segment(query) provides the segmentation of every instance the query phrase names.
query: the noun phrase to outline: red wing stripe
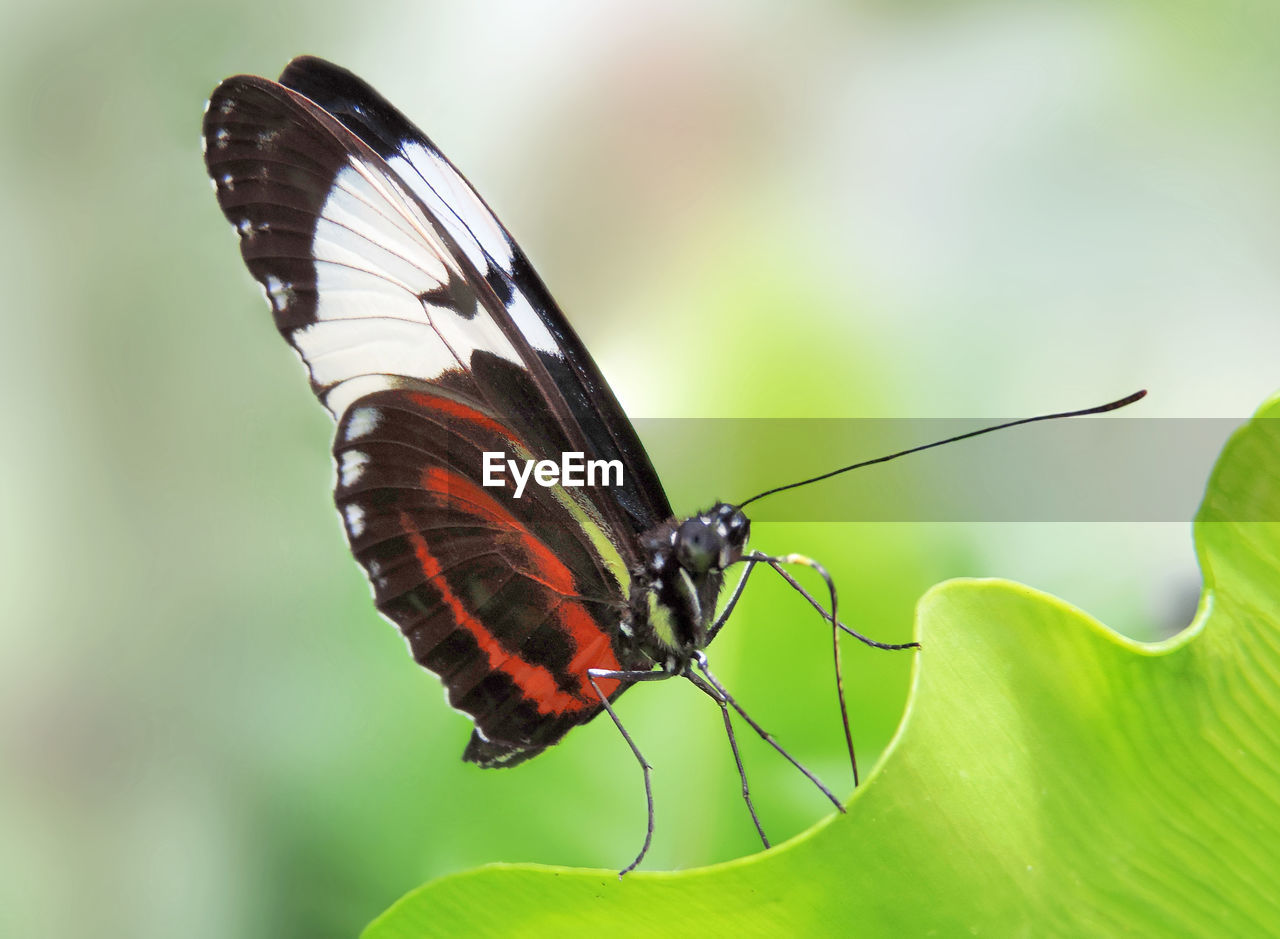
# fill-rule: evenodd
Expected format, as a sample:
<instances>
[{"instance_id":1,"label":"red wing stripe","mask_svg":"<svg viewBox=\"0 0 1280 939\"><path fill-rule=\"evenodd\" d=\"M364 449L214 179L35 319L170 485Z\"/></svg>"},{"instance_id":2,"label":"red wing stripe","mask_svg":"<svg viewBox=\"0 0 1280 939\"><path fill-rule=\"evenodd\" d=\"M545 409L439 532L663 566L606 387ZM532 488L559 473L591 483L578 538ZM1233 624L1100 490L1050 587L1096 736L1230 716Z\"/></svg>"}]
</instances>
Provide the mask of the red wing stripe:
<instances>
[{"instance_id":1,"label":"red wing stripe","mask_svg":"<svg viewBox=\"0 0 1280 939\"><path fill-rule=\"evenodd\" d=\"M490 495L470 481L443 468L429 467L422 473L422 484L427 491L444 495L448 499L463 503L477 515L497 525L504 531L518 533L534 574L528 575L564 596L575 596L578 592L572 574L560 559ZM579 648L593 640L599 631L592 622L589 632L580 633L570 625Z\"/></svg>"},{"instance_id":2,"label":"red wing stripe","mask_svg":"<svg viewBox=\"0 0 1280 939\"><path fill-rule=\"evenodd\" d=\"M448 398L417 392L409 394L410 400L427 410L439 412L444 415L479 425L493 433L513 442L516 442L512 432L489 416L475 409Z\"/></svg>"},{"instance_id":3,"label":"red wing stripe","mask_svg":"<svg viewBox=\"0 0 1280 939\"><path fill-rule=\"evenodd\" d=\"M467 558L457 560L440 568L440 573L445 574L460 567L464 564L486 557L495 557L505 561L504 557L498 550L480 552ZM380 576L385 577L390 574L395 573L405 566L415 566L416 558L412 559L405 557L384 563L380 570ZM585 596L578 594L567 594L564 599L607 606L613 609L620 609L621 605L613 600ZM424 528L413 528L422 535L430 531L454 531L450 526L436 526ZM527 571L520 571L519 575L549 587L551 586L533 576ZM404 537L405 528L383 540L389 540L393 537ZM416 565L416 569L421 571L420 565ZM406 513L401 513L402 520Z\"/></svg>"},{"instance_id":4,"label":"red wing stripe","mask_svg":"<svg viewBox=\"0 0 1280 939\"><path fill-rule=\"evenodd\" d=\"M505 673L542 714L561 714L579 711L598 705L592 698L570 694L560 689L552 672L545 667L531 664L508 652L477 617L470 612L449 585L435 556L407 513L401 513L402 526L425 576L439 593L458 627L467 630L487 657L493 670ZM587 688L587 668L620 669L607 636L597 628L587 611L575 601L565 600L556 607L561 623L571 635L578 652L569 665L569 672L580 679L582 688ZM602 680L598 683L605 695L611 695L618 685L617 680ZM532 541L532 536L512 519L513 525ZM501 513L501 508L495 502L492 507Z\"/></svg>"},{"instance_id":5,"label":"red wing stripe","mask_svg":"<svg viewBox=\"0 0 1280 939\"><path fill-rule=\"evenodd\" d=\"M509 531L513 526L523 528L494 498L462 476L440 467L429 466L421 473L420 484L426 491L443 497L450 508L460 508L469 512L482 520L493 524L503 531Z\"/></svg>"}]
</instances>

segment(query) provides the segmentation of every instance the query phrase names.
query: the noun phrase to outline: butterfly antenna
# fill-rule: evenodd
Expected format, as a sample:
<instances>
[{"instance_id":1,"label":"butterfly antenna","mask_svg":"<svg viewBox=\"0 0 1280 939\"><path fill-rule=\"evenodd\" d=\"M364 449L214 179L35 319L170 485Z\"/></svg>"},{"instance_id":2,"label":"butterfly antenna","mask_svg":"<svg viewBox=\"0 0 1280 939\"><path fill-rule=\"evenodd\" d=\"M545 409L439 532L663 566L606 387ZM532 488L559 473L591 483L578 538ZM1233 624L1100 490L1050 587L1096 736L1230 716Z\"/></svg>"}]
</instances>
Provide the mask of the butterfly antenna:
<instances>
[{"instance_id":1,"label":"butterfly antenna","mask_svg":"<svg viewBox=\"0 0 1280 939\"><path fill-rule=\"evenodd\" d=\"M742 508L755 501L788 490L797 488L821 481L856 469L887 462L910 454L1021 425L1044 421L1097 414L1119 409L1134 403L1146 396L1146 390L1140 390L1123 398L1101 405L1084 409L1047 414L1015 420L991 426L930 443L914 447L873 459L855 463L807 479L766 490L740 503L737 507Z\"/></svg>"}]
</instances>

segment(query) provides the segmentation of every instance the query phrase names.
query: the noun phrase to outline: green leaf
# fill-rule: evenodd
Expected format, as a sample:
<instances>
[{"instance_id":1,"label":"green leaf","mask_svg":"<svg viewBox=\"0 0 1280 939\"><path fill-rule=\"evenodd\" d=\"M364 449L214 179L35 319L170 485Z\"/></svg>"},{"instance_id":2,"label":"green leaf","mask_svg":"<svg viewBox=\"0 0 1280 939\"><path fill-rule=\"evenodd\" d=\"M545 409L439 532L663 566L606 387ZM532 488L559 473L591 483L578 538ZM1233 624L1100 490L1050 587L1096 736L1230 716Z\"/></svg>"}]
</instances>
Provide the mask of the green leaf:
<instances>
[{"instance_id":1,"label":"green leaf","mask_svg":"<svg viewBox=\"0 0 1280 939\"><path fill-rule=\"evenodd\" d=\"M1206 586L1193 626L1169 641L1146 646L1121 637L1057 598L1006 581L952 581L932 589L920 602L916 628L923 645L904 722L879 768L850 801L848 815L828 820L776 849L723 865L674 874L638 872L619 882L615 873L500 864L440 879L407 895L367 929L365 939L396 939L432 935L655 934L1066 935L1265 935L1280 931L1280 522L1280 407L1277 398L1231 440L1214 472L1194 529Z\"/></svg>"}]
</instances>

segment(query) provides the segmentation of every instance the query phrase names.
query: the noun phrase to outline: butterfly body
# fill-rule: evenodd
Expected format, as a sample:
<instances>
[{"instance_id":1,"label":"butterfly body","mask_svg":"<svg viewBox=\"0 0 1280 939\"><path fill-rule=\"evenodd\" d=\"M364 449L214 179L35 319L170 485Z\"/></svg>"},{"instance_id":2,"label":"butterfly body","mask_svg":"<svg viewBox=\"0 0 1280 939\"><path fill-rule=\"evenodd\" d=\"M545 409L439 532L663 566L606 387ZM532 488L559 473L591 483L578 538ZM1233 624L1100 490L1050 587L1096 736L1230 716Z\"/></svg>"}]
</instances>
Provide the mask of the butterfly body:
<instances>
[{"instance_id":1,"label":"butterfly body","mask_svg":"<svg viewBox=\"0 0 1280 939\"><path fill-rule=\"evenodd\" d=\"M750 528L749 519L736 507L720 502L707 511L680 521L672 520L645 534L640 540L646 559L642 567L633 572L629 627L638 645L654 663L673 673L687 669L695 654L705 649L712 637L710 630L715 617L716 603L723 587L725 570L742 559Z\"/></svg>"}]
</instances>

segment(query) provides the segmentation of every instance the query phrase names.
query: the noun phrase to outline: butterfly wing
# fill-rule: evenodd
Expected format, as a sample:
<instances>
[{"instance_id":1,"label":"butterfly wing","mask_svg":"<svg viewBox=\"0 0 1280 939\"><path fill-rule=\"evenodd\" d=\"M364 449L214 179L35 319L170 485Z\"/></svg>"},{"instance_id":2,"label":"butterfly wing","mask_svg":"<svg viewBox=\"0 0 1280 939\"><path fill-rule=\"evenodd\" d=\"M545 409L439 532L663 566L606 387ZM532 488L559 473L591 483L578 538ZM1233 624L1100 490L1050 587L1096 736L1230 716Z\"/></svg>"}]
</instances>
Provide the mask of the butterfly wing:
<instances>
[{"instance_id":1,"label":"butterfly wing","mask_svg":"<svg viewBox=\"0 0 1280 939\"><path fill-rule=\"evenodd\" d=\"M485 765L507 765L530 757L600 710L586 679L587 668L644 667L619 630L629 589L628 569L637 558L636 534L671 515L665 495L633 430L591 361L516 247L466 182L408 122L355 76L313 58L294 62L282 77L326 100L318 102L295 88L248 75L229 79L213 93L204 124L206 162L221 208L238 232L245 262L266 293L278 328L305 361L315 393L340 422L334 445L338 471L336 499L354 553L369 575L379 609L403 631L418 662L443 677L451 703L477 724L466 758ZM483 452L520 460L558 457L565 449L624 464L624 487L528 487L520 500L511 489L484 486Z\"/></svg>"},{"instance_id":2,"label":"butterfly wing","mask_svg":"<svg viewBox=\"0 0 1280 939\"><path fill-rule=\"evenodd\" d=\"M506 764L528 758L598 712L599 702L587 679L588 668L644 667L621 640L617 625L623 616L628 574L613 546L599 540L606 531L600 519L562 490L531 486L520 500L511 499L511 490L488 487L468 468L481 465L485 451L520 458L529 456L525 443L492 415L437 387L427 385L374 392L358 400L340 419L334 448L339 470L336 495L353 553L368 572L380 610L401 628L417 661L443 678L452 706L474 718L477 729L465 757L485 765ZM612 696L622 689L616 681L600 681L601 690Z\"/></svg>"},{"instance_id":3,"label":"butterfly wing","mask_svg":"<svg viewBox=\"0 0 1280 939\"><path fill-rule=\"evenodd\" d=\"M616 502L627 515L632 529L638 535L673 515L656 473L631 424L599 370L518 245L473 188L425 134L368 84L347 70L319 58L306 56L291 61L279 81L315 102L386 161L439 222L493 292L506 314L496 318L506 325L544 391L547 402L577 448L606 459L620 459L627 467L623 485L612 489L606 502Z\"/></svg>"}]
</instances>

